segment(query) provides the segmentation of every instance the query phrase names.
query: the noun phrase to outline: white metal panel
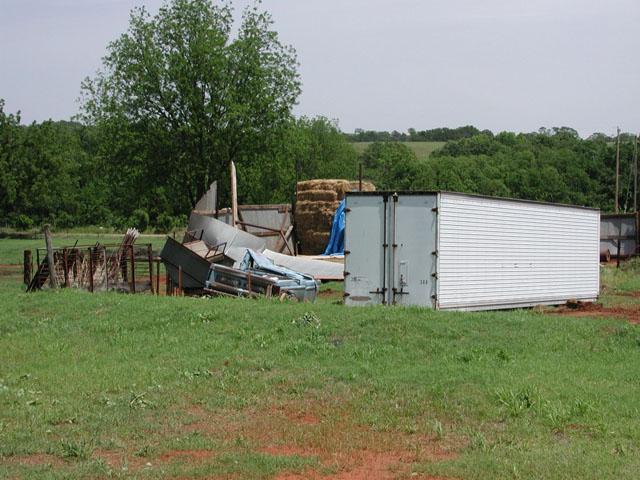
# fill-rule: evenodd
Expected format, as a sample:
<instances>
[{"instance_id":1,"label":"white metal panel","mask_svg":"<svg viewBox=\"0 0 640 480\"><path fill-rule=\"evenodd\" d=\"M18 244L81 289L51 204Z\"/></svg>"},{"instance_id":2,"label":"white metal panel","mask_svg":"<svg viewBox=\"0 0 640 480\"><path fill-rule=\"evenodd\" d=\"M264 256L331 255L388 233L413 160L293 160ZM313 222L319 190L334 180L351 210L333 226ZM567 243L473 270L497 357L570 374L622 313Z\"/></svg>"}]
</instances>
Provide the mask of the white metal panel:
<instances>
[{"instance_id":1,"label":"white metal panel","mask_svg":"<svg viewBox=\"0 0 640 480\"><path fill-rule=\"evenodd\" d=\"M393 231L389 237L391 243L391 262L390 277L387 282L390 286L391 292L391 303L401 305L415 305L435 307L436 281L433 275L436 270L436 214L434 210L436 206L436 195L414 194L399 194L394 202L392 197L389 202L392 210L390 230Z\"/></svg>"},{"instance_id":2,"label":"white metal panel","mask_svg":"<svg viewBox=\"0 0 640 480\"><path fill-rule=\"evenodd\" d=\"M440 196L439 215L439 233L438 300L440 309L476 309L507 308L540 304L560 304L571 298L587 301L596 300L599 289L599 211L591 209L475 196L442 192Z\"/></svg>"},{"instance_id":3,"label":"white metal panel","mask_svg":"<svg viewBox=\"0 0 640 480\"><path fill-rule=\"evenodd\" d=\"M387 271L386 244L385 238L387 217L385 197L381 195L365 196L353 196L347 195L345 207L345 277L344 281L345 305L364 305L385 303L385 276Z\"/></svg>"}]
</instances>

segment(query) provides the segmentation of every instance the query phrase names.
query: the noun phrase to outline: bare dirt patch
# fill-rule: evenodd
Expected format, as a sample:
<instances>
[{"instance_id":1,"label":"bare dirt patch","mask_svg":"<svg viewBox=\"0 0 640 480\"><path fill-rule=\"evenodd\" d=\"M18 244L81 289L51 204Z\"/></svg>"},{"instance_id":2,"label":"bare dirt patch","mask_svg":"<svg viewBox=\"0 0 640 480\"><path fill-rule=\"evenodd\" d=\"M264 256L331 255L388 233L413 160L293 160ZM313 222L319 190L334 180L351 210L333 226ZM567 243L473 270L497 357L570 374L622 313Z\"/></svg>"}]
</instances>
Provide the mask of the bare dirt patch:
<instances>
[{"instance_id":1,"label":"bare dirt patch","mask_svg":"<svg viewBox=\"0 0 640 480\"><path fill-rule=\"evenodd\" d=\"M22 267L21 265L2 264L4 265L0 265L0 277L5 276L19 276L23 274Z\"/></svg>"},{"instance_id":2,"label":"bare dirt patch","mask_svg":"<svg viewBox=\"0 0 640 480\"><path fill-rule=\"evenodd\" d=\"M163 453L160 460L166 463L171 462L175 460L184 460L189 463L193 463L204 462L209 460L213 458L213 453L208 450L173 450Z\"/></svg>"},{"instance_id":3,"label":"bare dirt patch","mask_svg":"<svg viewBox=\"0 0 640 480\"><path fill-rule=\"evenodd\" d=\"M575 317L597 317L614 318L627 321L636 324L640 324L640 304L622 305L607 307L597 303L584 302L578 301L576 302L570 302L557 308L549 313ZM629 296L640 296L640 292L634 292Z\"/></svg>"},{"instance_id":4,"label":"bare dirt patch","mask_svg":"<svg viewBox=\"0 0 640 480\"><path fill-rule=\"evenodd\" d=\"M339 480L378 480L392 478L432 478L412 472L412 466L417 463L453 460L459 456L458 451L464 442L449 435L445 441L439 440L433 435L407 434L395 431L381 431L351 422L340 401L336 399L334 403L305 398L269 406L249 408L239 411L208 413L198 408L189 408L186 412L191 423L180 427L187 431L197 431L230 447L239 439L250 450L264 454L285 457L316 457L317 463L301 472L284 472L274 478L281 480L316 479ZM193 453L176 456L162 455L163 461L171 461L177 458L187 463L196 463L200 461L213 461L215 457L211 452L203 452L199 455Z\"/></svg>"},{"instance_id":5,"label":"bare dirt patch","mask_svg":"<svg viewBox=\"0 0 640 480\"><path fill-rule=\"evenodd\" d=\"M120 468L126 465L128 469L136 469L146 464L147 460L141 457L135 456L130 456L126 455L122 452L115 450L95 450L93 454L93 458L99 458L103 460L111 467Z\"/></svg>"},{"instance_id":6,"label":"bare dirt patch","mask_svg":"<svg viewBox=\"0 0 640 480\"><path fill-rule=\"evenodd\" d=\"M327 289L322 291L320 291L318 292L318 296L323 297L327 297L337 295L339 295L341 292L336 291L330 288Z\"/></svg>"},{"instance_id":7,"label":"bare dirt patch","mask_svg":"<svg viewBox=\"0 0 640 480\"><path fill-rule=\"evenodd\" d=\"M14 456L4 458L0 457L0 465L5 464L10 464L32 466L39 466L50 465L58 467L64 464L63 460L52 455L46 454L32 454L34 455Z\"/></svg>"}]
</instances>

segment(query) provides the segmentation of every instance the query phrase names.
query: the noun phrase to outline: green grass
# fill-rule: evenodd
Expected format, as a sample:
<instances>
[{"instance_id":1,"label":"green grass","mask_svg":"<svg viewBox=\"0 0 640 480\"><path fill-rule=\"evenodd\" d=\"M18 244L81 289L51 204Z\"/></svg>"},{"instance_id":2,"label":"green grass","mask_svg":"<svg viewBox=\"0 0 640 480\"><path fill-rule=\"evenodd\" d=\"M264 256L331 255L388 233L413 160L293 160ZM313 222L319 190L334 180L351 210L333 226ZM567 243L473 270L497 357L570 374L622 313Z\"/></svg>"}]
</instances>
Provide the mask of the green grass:
<instances>
[{"instance_id":1,"label":"green grass","mask_svg":"<svg viewBox=\"0 0 640 480\"><path fill-rule=\"evenodd\" d=\"M93 294L64 290L27 294L17 278L0 279L0 478L271 478L290 472L305 477L309 471L329 475L382 459L384 452L394 452L402 465L385 464L399 479L415 474L468 479L502 478L636 478L640 467L640 418L637 401L640 396L640 327L621 320L550 315L534 310L466 313L433 311L419 308L348 308L340 304L340 283L323 284L322 291L334 291L313 305L272 300L135 296L115 293ZM604 302L640 287L637 265L619 271L603 270ZM7 240L0 242L1 257L19 263L27 241Z\"/></svg>"},{"instance_id":2,"label":"green grass","mask_svg":"<svg viewBox=\"0 0 640 480\"><path fill-rule=\"evenodd\" d=\"M432 152L443 147L446 142L403 142L409 149L413 151L419 161L422 162L428 160ZM352 144L357 153L361 153L373 142L352 142Z\"/></svg>"}]
</instances>

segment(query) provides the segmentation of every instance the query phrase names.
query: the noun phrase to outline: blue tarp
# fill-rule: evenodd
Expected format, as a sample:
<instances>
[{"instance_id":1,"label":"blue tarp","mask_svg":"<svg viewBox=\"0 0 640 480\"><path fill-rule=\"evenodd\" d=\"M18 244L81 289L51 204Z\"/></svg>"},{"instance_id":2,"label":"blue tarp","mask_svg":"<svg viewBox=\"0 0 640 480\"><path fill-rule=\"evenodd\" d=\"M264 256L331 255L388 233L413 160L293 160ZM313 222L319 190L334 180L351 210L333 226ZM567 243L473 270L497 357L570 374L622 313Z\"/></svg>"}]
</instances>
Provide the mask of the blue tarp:
<instances>
[{"instance_id":1,"label":"blue tarp","mask_svg":"<svg viewBox=\"0 0 640 480\"><path fill-rule=\"evenodd\" d=\"M343 199L338 208L334 216L333 221L330 239L326 249L323 255L340 254L344 254L344 240L345 218L345 200Z\"/></svg>"}]
</instances>

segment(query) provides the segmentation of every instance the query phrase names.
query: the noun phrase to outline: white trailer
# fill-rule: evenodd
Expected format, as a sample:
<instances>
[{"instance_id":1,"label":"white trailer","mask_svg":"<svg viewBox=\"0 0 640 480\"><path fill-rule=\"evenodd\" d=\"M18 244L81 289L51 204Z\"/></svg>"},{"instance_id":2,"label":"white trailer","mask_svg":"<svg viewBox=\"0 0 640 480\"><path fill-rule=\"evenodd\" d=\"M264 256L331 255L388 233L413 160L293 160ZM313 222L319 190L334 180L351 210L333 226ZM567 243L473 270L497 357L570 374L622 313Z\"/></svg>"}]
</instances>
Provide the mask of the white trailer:
<instances>
[{"instance_id":1,"label":"white trailer","mask_svg":"<svg viewBox=\"0 0 640 480\"><path fill-rule=\"evenodd\" d=\"M598 209L449 192L351 192L346 195L345 257L345 305L418 305L444 310L483 310L527 307L541 304L554 305L565 303L569 299L596 301L599 291L599 241L600 215Z\"/></svg>"}]
</instances>

